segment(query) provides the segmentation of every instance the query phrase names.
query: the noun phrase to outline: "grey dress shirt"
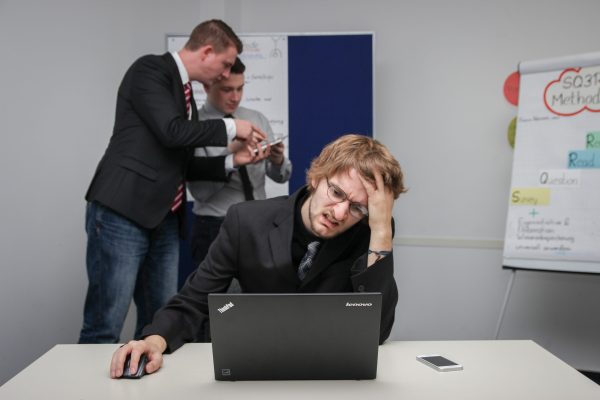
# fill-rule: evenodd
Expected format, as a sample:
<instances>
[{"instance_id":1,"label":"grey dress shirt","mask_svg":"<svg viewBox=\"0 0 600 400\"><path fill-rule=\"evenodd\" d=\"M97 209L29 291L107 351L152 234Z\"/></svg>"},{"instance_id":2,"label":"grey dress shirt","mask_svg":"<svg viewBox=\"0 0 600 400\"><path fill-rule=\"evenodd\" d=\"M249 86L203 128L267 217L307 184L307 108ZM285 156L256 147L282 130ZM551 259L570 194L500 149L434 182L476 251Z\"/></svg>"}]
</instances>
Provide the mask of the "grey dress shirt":
<instances>
[{"instance_id":1,"label":"grey dress shirt","mask_svg":"<svg viewBox=\"0 0 600 400\"><path fill-rule=\"evenodd\" d=\"M231 205L245 201L240 175L234 170L228 182L204 181L187 182L188 189L194 199L193 214L204 216L224 217ZM248 175L253 187L254 199L266 199L265 184L266 176L279 184L288 181L291 175L292 165L288 158L284 158L282 165L277 166L267 159L255 164L247 165ZM273 139L274 135L267 118L261 112L243 107L239 107L234 114L235 118L244 119L250 121L264 131L267 135L269 140ZM224 114L207 102L198 111L198 120L203 120L223 118ZM195 149L194 156L219 156L228 154L225 147L201 147Z\"/></svg>"}]
</instances>

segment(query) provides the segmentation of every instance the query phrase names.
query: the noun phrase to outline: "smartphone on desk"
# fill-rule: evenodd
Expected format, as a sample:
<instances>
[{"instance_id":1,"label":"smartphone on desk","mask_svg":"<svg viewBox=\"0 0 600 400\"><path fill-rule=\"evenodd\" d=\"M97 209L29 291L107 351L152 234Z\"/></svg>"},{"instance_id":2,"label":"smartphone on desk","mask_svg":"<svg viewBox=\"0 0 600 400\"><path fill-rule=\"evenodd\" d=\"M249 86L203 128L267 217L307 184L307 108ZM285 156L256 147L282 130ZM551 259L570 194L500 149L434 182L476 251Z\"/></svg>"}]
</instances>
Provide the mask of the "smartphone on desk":
<instances>
[{"instance_id":1,"label":"smartphone on desk","mask_svg":"<svg viewBox=\"0 0 600 400\"><path fill-rule=\"evenodd\" d=\"M279 136L276 138L270 141L265 141L261 142L261 147L263 151L265 151L268 145L272 146L283 142L287 137L287 135L282 135L284 136ZM258 151L259 150L255 149L253 151L255 155Z\"/></svg>"},{"instance_id":2,"label":"smartphone on desk","mask_svg":"<svg viewBox=\"0 0 600 400\"><path fill-rule=\"evenodd\" d=\"M416 357L417 360L441 372L462 370L463 369L462 365L456 363L442 356L435 354L429 355L420 355Z\"/></svg>"}]
</instances>

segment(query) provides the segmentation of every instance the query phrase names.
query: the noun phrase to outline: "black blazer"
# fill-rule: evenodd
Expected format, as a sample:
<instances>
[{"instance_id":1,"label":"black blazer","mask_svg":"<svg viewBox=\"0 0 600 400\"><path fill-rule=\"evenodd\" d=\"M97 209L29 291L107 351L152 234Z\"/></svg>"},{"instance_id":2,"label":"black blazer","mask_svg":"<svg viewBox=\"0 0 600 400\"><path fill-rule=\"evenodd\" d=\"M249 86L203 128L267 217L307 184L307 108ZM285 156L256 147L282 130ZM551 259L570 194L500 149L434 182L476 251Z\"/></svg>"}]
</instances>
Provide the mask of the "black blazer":
<instances>
[{"instance_id":1,"label":"black blazer","mask_svg":"<svg viewBox=\"0 0 600 400\"><path fill-rule=\"evenodd\" d=\"M97 168L86 195L86 200L98 202L146 228L154 228L162 221L169 211L178 186L185 176L188 180L204 179L225 180L224 157L199 159L193 157L193 148L200 146L227 146L226 126L222 120L197 121L197 109L192 105L192 120L187 120L183 87L177 66L171 54L167 53L161 56L151 55L144 56L134 62L125 75L118 91L114 129L109 145Z\"/></svg>"},{"instance_id":2,"label":"black blazer","mask_svg":"<svg viewBox=\"0 0 600 400\"><path fill-rule=\"evenodd\" d=\"M179 293L163 308L156 313L153 322L144 329L143 336L158 334L166 339L169 353L187 342L203 341L202 333L208 319L207 294L226 291L233 276L238 279L243 292L259 293L334 292L383 292L383 298L380 334L380 343L388 337L392 328L398 296L396 284L393 275L393 255L387 256L367 269L367 253L370 236L368 224L360 222L344 233L332 239L324 241L311 269L303 282L298 279L297 270L292 261L291 251L295 206L297 200L306 194L306 189L302 188L292 196L240 203L230 207L220 232L210 248L206 258L189 278Z\"/></svg>"}]
</instances>

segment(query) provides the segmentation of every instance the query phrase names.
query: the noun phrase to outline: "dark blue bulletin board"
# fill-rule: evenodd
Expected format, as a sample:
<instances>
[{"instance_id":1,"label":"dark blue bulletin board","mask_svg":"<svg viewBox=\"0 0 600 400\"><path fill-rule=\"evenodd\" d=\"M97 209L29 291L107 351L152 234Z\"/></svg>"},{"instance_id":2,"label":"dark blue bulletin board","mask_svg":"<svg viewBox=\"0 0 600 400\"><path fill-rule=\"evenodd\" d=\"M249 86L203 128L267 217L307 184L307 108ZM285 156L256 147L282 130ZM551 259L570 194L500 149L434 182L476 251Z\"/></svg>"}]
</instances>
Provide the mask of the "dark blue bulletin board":
<instances>
[{"instance_id":1,"label":"dark blue bulletin board","mask_svg":"<svg viewBox=\"0 0 600 400\"><path fill-rule=\"evenodd\" d=\"M293 164L293 171L289 186L290 194L305 183L305 173L313 159L326 144L345 133L359 133L369 136L373 136L373 34L341 34L339 35L310 35L288 36L289 136L289 148L290 158Z\"/></svg>"},{"instance_id":2,"label":"dark blue bulletin board","mask_svg":"<svg viewBox=\"0 0 600 400\"><path fill-rule=\"evenodd\" d=\"M373 136L373 35L369 33L355 34L319 34L287 35L288 43L289 157L293 164L293 171L289 184L289 192L292 193L305 184L305 176L312 160L326 144L346 133L357 133ZM191 262L189 235L181 244L179 268L179 288L183 285L187 276L198 267ZM189 232L193 221L192 202L188 202L187 227Z\"/></svg>"}]
</instances>

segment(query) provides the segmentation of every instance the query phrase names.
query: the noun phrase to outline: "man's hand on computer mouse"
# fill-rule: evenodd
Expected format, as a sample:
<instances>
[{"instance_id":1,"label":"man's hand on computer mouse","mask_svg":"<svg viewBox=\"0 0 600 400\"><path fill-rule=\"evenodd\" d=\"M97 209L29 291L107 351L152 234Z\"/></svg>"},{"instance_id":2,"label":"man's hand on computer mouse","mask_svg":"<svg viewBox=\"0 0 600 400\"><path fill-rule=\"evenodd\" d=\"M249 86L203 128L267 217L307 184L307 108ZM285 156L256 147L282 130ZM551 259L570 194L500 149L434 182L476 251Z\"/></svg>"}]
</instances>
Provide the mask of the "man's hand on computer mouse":
<instances>
[{"instance_id":1,"label":"man's hand on computer mouse","mask_svg":"<svg viewBox=\"0 0 600 400\"><path fill-rule=\"evenodd\" d=\"M166 341L161 336L153 335L141 340L131 341L117 349L113 354L110 367L110 374L111 378L122 378L124 371L124 366L127 358L130 354L131 359L130 364L130 374L133 375L136 373L141 356L146 354L147 362L145 368L145 372L149 374L155 372L162 367L163 360L162 355L166 348Z\"/></svg>"}]
</instances>

